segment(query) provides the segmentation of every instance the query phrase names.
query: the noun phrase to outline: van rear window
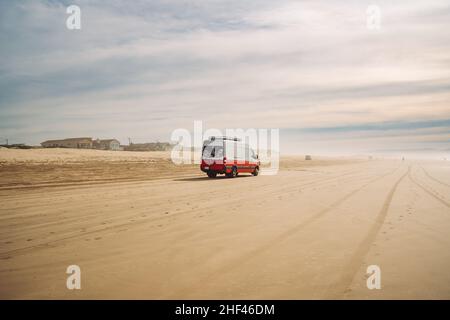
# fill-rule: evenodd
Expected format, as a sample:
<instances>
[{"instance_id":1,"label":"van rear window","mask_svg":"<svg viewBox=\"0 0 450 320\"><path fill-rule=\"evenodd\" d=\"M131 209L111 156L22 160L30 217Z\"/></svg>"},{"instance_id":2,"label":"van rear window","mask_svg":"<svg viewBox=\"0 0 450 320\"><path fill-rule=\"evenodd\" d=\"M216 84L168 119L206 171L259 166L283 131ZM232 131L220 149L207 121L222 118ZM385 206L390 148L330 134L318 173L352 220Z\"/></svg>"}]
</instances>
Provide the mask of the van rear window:
<instances>
[{"instance_id":1,"label":"van rear window","mask_svg":"<svg viewBox=\"0 0 450 320\"><path fill-rule=\"evenodd\" d=\"M204 158L222 158L223 156L223 147L221 146L207 145L203 147L203 151L202 153Z\"/></svg>"}]
</instances>

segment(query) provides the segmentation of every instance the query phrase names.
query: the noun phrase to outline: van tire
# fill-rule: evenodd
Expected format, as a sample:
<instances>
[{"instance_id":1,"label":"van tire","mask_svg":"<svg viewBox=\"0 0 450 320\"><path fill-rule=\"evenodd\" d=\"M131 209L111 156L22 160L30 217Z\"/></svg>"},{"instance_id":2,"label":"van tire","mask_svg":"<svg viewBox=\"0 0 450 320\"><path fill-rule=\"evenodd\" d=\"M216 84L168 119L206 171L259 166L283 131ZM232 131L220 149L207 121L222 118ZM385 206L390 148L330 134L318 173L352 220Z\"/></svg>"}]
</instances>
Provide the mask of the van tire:
<instances>
[{"instance_id":1,"label":"van tire","mask_svg":"<svg viewBox=\"0 0 450 320\"><path fill-rule=\"evenodd\" d=\"M207 172L208 177L211 178L216 178L217 174L218 173L212 172Z\"/></svg>"},{"instance_id":2,"label":"van tire","mask_svg":"<svg viewBox=\"0 0 450 320\"><path fill-rule=\"evenodd\" d=\"M237 176L238 174L237 169L236 167L232 167L232 168L231 172L226 174L227 177L229 178L233 178Z\"/></svg>"},{"instance_id":3,"label":"van tire","mask_svg":"<svg viewBox=\"0 0 450 320\"><path fill-rule=\"evenodd\" d=\"M253 176L258 176L259 172L259 167L255 167L254 171L252 173Z\"/></svg>"}]
</instances>

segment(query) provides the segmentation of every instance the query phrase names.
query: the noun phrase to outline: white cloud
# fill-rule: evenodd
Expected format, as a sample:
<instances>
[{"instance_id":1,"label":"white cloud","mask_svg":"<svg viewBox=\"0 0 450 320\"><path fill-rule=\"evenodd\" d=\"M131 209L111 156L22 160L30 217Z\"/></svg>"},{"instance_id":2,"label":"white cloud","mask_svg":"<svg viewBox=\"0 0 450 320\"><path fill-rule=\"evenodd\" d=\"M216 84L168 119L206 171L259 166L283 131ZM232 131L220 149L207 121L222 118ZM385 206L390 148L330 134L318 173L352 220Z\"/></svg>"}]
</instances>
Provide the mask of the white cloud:
<instances>
[{"instance_id":1,"label":"white cloud","mask_svg":"<svg viewBox=\"0 0 450 320\"><path fill-rule=\"evenodd\" d=\"M151 139L169 137L171 130L180 126L190 127L194 119L203 119L211 126L303 128L362 125L377 122L431 121L450 118L449 89L450 61L447 56L450 48L447 32L450 22L450 10L445 1L420 2L410 1L396 3L377 1L382 11L382 29L375 33L366 28L366 4L358 2L322 1L241 2L236 0L227 4L222 1L184 3L179 1L121 2L77 1L82 9L82 30L77 33L64 29L65 10L62 4L54 1L19 4L2 4L2 29L1 42L11 44L2 48L0 89L4 94L0 101L0 134L35 143L46 138L76 134L78 128L89 135L110 135L123 139L131 135Z\"/></svg>"}]
</instances>

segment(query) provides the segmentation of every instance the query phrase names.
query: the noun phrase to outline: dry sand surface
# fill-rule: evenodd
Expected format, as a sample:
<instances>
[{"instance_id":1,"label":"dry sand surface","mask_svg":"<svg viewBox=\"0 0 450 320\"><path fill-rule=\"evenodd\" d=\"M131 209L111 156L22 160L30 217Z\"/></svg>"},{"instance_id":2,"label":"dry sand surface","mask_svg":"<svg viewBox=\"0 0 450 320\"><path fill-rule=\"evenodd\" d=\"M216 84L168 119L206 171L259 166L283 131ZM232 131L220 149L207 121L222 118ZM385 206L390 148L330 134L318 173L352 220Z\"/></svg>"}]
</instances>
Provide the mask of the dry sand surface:
<instances>
[{"instance_id":1,"label":"dry sand surface","mask_svg":"<svg viewBox=\"0 0 450 320\"><path fill-rule=\"evenodd\" d=\"M88 298L197 299L277 299L324 298L351 299L358 298L381 299L413 298L450 299L450 161L423 161L327 159L307 161L294 157L283 159L281 172L274 176L240 176L235 179L209 179L194 166L173 166L166 153L111 152L88 150L10 150L0 149L0 298L58 298L69 299ZM82 290L67 290L66 285L66 267L73 264L81 266ZM369 264L381 267L381 290L368 290L366 286L366 269Z\"/></svg>"}]
</instances>

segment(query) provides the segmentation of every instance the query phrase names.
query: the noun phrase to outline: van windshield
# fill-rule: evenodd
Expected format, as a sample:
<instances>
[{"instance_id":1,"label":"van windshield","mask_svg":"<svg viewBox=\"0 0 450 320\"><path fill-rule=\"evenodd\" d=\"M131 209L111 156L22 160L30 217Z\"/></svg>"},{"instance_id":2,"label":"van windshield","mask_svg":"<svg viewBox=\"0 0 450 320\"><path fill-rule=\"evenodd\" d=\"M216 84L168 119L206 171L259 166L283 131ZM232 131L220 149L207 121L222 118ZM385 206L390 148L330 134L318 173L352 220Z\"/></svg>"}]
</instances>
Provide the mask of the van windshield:
<instances>
[{"instance_id":1,"label":"van windshield","mask_svg":"<svg viewBox=\"0 0 450 320\"><path fill-rule=\"evenodd\" d=\"M223 146L213 145L207 145L203 147L203 158L223 158Z\"/></svg>"}]
</instances>

